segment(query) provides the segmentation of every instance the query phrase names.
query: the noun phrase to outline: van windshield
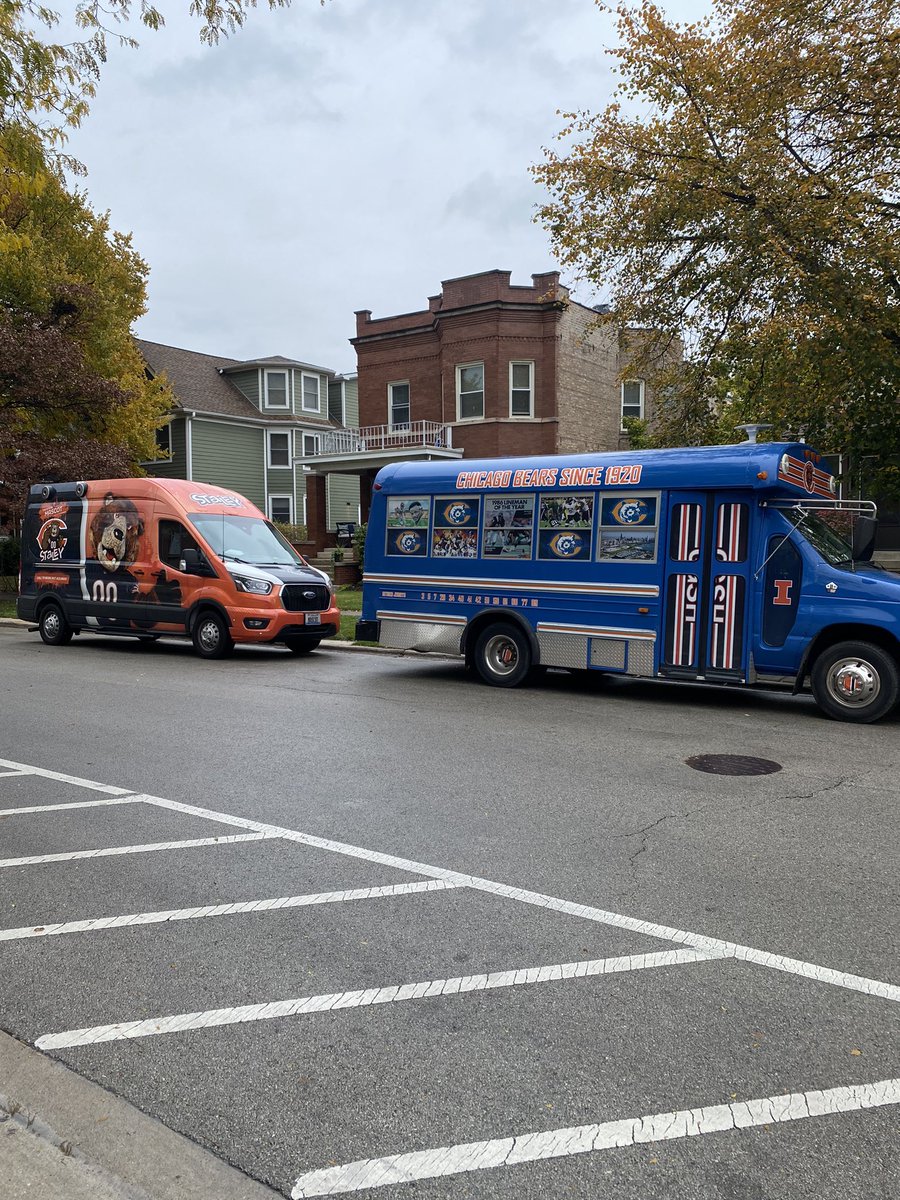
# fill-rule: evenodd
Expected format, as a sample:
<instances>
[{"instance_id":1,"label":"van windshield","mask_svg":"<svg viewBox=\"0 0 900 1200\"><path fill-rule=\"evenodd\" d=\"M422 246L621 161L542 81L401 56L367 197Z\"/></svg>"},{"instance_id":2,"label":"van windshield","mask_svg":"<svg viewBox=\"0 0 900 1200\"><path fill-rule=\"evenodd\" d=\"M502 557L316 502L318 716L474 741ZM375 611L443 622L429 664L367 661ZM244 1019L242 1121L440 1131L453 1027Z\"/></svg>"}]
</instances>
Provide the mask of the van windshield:
<instances>
[{"instance_id":1,"label":"van windshield","mask_svg":"<svg viewBox=\"0 0 900 1200\"><path fill-rule=\"evenodd\" d=\"M306 565L302 558L270 523L260 518L227 514L198 513L190 515L190 520L214 552L225 561L242 562L255 565L291 566Z\"/></svg>"},{"instance_id":2,"label":"van windshield","mask_svg":"<svg viewBox=\"0 0 900 1200\"><path fill-rule=\"evenodd\" d=\"M824 520L814 512L804 509L795 518L794 525L825 561L832 567L852 567L852 550L850 544Z\"/></svg>"}]
</instances>

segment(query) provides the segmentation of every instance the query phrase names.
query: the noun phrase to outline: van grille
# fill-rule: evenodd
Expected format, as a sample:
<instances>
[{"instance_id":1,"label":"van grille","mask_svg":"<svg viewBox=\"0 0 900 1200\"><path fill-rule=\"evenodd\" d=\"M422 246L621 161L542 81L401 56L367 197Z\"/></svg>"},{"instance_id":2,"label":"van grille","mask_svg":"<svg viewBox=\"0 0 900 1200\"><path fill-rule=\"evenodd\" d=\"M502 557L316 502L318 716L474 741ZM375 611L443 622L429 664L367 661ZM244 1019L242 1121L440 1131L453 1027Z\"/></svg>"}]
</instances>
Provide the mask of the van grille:
<instances>
[{"instance_id":1,"label":"van grille","mask_svg":"<svg viewBox=\"0 0 900 1200\"><path fill-rule=\"evenodd\" d=\"M324 610L328 608L328 590L325 586L312 584L298 584L294 585L285 585L282 589L281 597L284 609L288 611L311 611Z\"/></svg>"}]
</instances>

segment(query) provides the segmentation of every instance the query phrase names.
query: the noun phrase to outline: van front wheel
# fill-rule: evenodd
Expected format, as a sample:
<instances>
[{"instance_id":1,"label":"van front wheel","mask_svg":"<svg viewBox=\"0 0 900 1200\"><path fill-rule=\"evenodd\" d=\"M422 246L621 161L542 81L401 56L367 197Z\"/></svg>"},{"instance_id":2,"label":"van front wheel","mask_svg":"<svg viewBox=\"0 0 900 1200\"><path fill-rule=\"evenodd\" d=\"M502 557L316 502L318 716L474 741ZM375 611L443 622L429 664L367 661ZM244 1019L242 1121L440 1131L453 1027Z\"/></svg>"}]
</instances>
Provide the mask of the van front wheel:
<instances>
[{"instance_id":1,"label":"van front wheel","mask_svg":"<svg viewBox=\"0 0 900 1200\"><path fill-rule=\"evenodd\" d=\"M197 617L193 629L192 640L195 651L201 658L216 659L224 657L233 651L234 644L223 618L213 610L206 610Z\"/></svg>"},{"instance_id":2,"label":"van front wheel","mask_svg":"<svg viewBox=\"0 0 900 1200\"><path fill-rule=\"evenodd\" d=\"M834 645L821 653L812 667L811 678L812 691L818 705L827 715L835 719L860 723L874 722L889 713L896 705L900 696L900 670L897 663L891 655L876 645L863 642L845 642Z\"/></svg>"},{"instance_id":3,"label":"van front wheel","mask_svg":"<svg viewBox=\"0 0 900 1200\"><path fill-rule=\"evenodd\" d=\"M48 645L65 645L72 641L73 631L58 604L50 602L41 611L39 622L39 631L42 641Z\"/></svg>"},{"instance_id":4,"label":"van front wheel","mask_svg":"<svg viewBox=\"0 0 900 1200\"><path fill-rule=\"evenodd\" d=\"M475 668L482 681L492 686L503 687L514 687L521 683L529 673L532 663L531 649L524 633L517 625L507 622L501 622L487 626L479 635L476 641L473 658Z\"/></svg>"}]
</instances>

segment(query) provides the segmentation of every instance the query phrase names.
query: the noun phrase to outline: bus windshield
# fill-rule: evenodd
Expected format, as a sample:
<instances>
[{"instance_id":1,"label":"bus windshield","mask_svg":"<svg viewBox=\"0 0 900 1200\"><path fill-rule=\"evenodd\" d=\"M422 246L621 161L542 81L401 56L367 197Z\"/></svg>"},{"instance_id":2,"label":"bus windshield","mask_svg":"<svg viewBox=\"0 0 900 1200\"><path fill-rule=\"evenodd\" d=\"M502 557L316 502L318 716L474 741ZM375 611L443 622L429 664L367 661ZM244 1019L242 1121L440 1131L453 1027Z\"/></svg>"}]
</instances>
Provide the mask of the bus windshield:
<instances>
[{"instance_id":1,"label":"bus windshield","mask_svg":"<svg viewBox=\"0 0 900 1200\"><path fill-rule=\"evenodd\" d=\"M303 559L271 523L258 518L228 514L196 513L189 518L210 547L224 561L241 562L261 566L287 566L306 565Z\"/></svg>"},{"instance_id":2,"label":"bus windshield","mask_svg":"<svg viewBox=\"0 0 900 1200\"><path fill-rule=\"evenodd\" d=\"M801 509L795 521L794 525L825 561L832 567L852 567L852 550L849 543L819 515L806 509Z\"/></svg>"}]
</instances>

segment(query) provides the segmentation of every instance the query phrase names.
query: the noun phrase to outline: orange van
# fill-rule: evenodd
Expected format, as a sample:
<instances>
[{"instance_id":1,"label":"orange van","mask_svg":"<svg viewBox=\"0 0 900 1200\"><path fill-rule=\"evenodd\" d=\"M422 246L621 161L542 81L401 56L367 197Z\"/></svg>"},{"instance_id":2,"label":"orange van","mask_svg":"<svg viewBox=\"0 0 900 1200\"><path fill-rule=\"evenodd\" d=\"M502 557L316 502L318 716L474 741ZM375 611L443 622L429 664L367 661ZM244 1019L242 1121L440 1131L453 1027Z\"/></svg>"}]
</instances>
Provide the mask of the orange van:
<instances>
[{"instance_id":1,"label":"orange van","mask_svg":"<svg viewBox=\"0 0 900 1200\"><path fill-rule=\"evenodd\" d=\"M61 646L83 631L153 640L163 636L190 636L197 654L205 658L223 658L238 644L280 643L296 654L307 654L339 630L339 615L330 578L307 563L248 499L224 488L182 480L139 478L35 485L31 488L23 533L18 616L35 623L44 643Z\"/></svg>"}]
</instances>

